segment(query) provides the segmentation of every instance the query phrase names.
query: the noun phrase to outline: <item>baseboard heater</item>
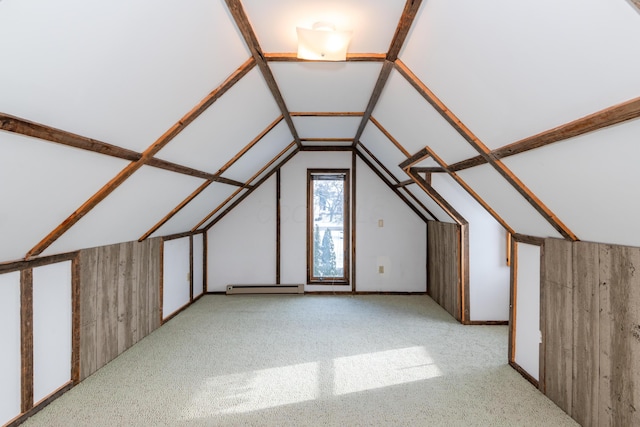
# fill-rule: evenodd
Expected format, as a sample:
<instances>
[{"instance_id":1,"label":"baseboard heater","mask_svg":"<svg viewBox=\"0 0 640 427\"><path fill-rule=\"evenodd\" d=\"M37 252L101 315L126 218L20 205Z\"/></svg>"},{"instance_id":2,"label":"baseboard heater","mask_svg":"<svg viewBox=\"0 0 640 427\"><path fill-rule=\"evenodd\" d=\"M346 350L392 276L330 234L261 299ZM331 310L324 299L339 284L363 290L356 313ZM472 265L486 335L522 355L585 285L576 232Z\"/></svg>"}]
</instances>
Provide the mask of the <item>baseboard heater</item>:
<instances>
[{"instance_id":1,"label":"baseboard heater","mask_svg":"<svg viewBox=\"0 0 640 427\"><path fill-rule=\"evenodd\" d=\"M226 295L243 294L304 294L304 284L295 284L293 285L227 285L226 290Z\"/></svg>"}]
</instances>

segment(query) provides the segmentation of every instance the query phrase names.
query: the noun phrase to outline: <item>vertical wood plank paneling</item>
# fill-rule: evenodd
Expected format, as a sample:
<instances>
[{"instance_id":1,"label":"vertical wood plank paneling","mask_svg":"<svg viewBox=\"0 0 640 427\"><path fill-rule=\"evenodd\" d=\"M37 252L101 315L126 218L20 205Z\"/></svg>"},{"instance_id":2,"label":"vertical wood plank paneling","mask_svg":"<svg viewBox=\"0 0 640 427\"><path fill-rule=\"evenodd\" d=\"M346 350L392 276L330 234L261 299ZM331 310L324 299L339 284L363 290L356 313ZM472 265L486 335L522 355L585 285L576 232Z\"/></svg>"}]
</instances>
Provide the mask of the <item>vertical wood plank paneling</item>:
<instances>
[{"instance_id":1,"label":"vertical wood plank paneling","mask_svg":"<svg viewBox=\"0 0 640 427\"><path fill-rule=\"evenodd\" d=\"M544 266L541 286L544 288L544 298L541 302L545 318L543 336L545 343L545 387L546 395L568 414L572 414L573 338L573 315L572 246L571 242L557 239L546 239L543 261Z\"/></svg>"},{"instance_id":2,"label":"vertical wood plank paneling","mask_svg":"<svg viewBox=\"0 0 640 427\"><path fill-rule=\"evenodd\" d=\"M33 336L33 269L25 269L20 272L21 302L21 401L21 412L27 412L32 408L34 403Z\"/></svg>"},{"instance_id":3,"label":"vertical wood plank paneling","mask_svg":"<svg viewBox=\"0 0 640 427\"><path fill-rule=\"evenodd\" d=\"M119 244L117 279L117 333L118 355L129 348L135 342L133 338L137 333L137 322L134 324L135 312L136 314L134 299L137 295L137 289L133 286L135 277L133 270L133 252L134 242L128 242Z\"/></svg>"},{"instance_id":4,"label":"vertical wood plank paneling","mask_svg":"<svg viewBox=\"0 0 640 427\"><path fill-rule=\"evenodd\" d=\"M80 260L78 254L72 261L72 349L71 372L71 380L74 385L79 383L80 379L80 356L81 314L80 304L81 300L80 273Z\"/></svg>"},{"instance_id":5,"label":"vertical wood plank paneling","mask_svg":"<svg viewBox=\"0 0 640 427\"><path fill-rule=\"evenodd\" d=\"M600 425L640 425L640 394L636 390L640 383L640 248L603 245L600 252L600 307L601 311L600 322Z\"/></svg>"},{"instance_id":6,"label":"vertical wood plank paneling","mask_svg":"<svg viewBox=\"0 0 640 427\"><path fill-rule=\"evenodd\" d=\"M119 245L113 245L102 248L99 259L98 268L98 280L99 286L97 290L97 306L98 310L97 315L97 366L101 367L113 359L118 355L117 332L117 291L118 281Z\"/></svg>"},{"instance_id":7,"label":"vertical wood plank paneling","mask_svg":"<svg viewBox=\"0 0 640 427\"><path fill-rule=\"evenodd\" d=\"M149 304L149 333L160 327L162 315L161 310L161 297L160 293L162 273L162 242L160 238L152 239L149 250L150 255L147 272L148 276Z\"/></svg>"},{"instance_id":8,"label":"vertical wood plank paneling","mask_svg":"<svg viewBox=\"0 0 640 427\"><path fill-rule=\"evenodd\" d=\"M611 354L613 318L612 307L610 298L611 278L611 270L613 262L614 250L613 246L601 244L599 248L600 271L599 304L600 308L599 313L599 400L598 426L611 426L613 421L612 412L613 405L611 393L611 379L612 377Z\"/></svg>"},{"instance_id":9,"label":"vertical wood plank paneling","mask_svg":"<svg viewBox=\"0 0 640 427\"><path fill-rule=\"evenodd\" d=\"M596 426L598 422L599 350L599 284L600 280L599 255L599 245L595 243L577 242L573 244L573 335L574 355L573 360L572 417L584 427Z\"/></svg>"},{"instance_id":10,"label":"vertical wood plank paneling","mask_svg":"<svg viewBox=\"0 0 640 427\"><path fill-rule=\"evenodd\" d=\"M460 303L459 282L460 278L459 251L459 227L455 224L428 221L428 266L429 296L455 318L460 320Z\"/></svg>"},{"instance_id":11,"label":"vertical wood plank paneling","mask_svg":"<svg viewBox=\"0 0 640 427\"><path fill-rule=\"evenodd\" d=\"M81 250L79 257L80 267L80 321L81 325L80 338L80 380L84 379L93 373L97 370L97 351L96 347L97 337L97 297L98 265L100 248Z\"/></svg>"},{"instance_id":12,"label":"vertical wood plank paneling","mask_svg":"<svg viewBox=\"0 0 640 427\"><path fill-rule=\"evenodd\" d=\"M150 256L150 250L153 239L147 239L134 246L135 260L135 269L137 273L138 314L137 318L138 322L137 328L139 340L149 334L149 328L150 324L149 319L149 277L148 273Z\"/></svg>"}]
</instances>

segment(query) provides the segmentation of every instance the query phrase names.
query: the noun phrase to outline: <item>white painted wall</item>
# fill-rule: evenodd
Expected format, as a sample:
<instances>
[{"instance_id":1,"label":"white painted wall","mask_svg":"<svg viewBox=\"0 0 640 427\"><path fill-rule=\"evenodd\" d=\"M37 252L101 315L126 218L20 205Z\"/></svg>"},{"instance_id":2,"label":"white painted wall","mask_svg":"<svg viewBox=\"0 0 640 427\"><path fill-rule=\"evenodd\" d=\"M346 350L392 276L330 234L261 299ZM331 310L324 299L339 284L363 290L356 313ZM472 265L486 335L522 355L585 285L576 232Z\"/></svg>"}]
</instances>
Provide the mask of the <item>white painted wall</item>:
<instances>
[{"instance_id":1,"label":"white painted wall","mask_svg":"<svg viewBox=\"0 0 640 427\"><path fill-rule=\"evenodd\" d=\"M33 269L33 358L34 380L34 404L45 398L70 381L71 377L72 317L71 261L67 261Z\"/></svg>"},{"instance_id":2,"label":"white painted wall","mask_svg":"<svg viewBox=\"0 0 640 427\"><path fill-rule=\"evenodd\" d=\"M506 263L506 230L477 202L458 184L450 176L443 174L432 174L432 186L469 222L469 288L470 320L474 321L493 320L508 320L509 316L510 270Z\"/></svg>"},{"instance_id":3,"label":"white painted wall","mask_svg":"<svg viewBox=\"0 0 640 427\"><path fill-rule=\"evenodd\" d=\"M163 319L168 317L190 302L190 242L189 237L186 237L177 239L165 241L163 246Z\"/></svg>"},{"instance_id":4,"label":"white painted wall","mask_svg":"<svg viewBox=\"0 0 640 427\"><path fill-rule=\"evenodd\" d=\"M0 348L3 348L0 352L0 425L3 425L21 413L21 373L20 298L20 272L13 272L0 275L0 326Z\"/></svg>"},{"instance_id":5,"label":"white painted wall","mask_svg":"<svg viewBox=\"0 0 640 427\"><path fill-rule=\"evenodd\" d=\"M307 249L306 243L307 223L307 168L322 168L351 169L352 155L348 152L303 152L298 154L281 169L281 283L286 284L294 284L305 283L305 291L350 291L352 286L336 285L306 285Z\"/></svg>"},{"instance_id":6,"label":"white painted wall","mask_svg":"<svg viewBox=\"0 0 640 427\"><path fill-rule=\"evenodd\" d=\"M193 236L193 297L195 298L199 296L203 293L204 289L204 234L197 234Z\"/></svg>"},{"instance_id":7,"label":"white painted wall","mask_svg":"<svg viewBox=\"0 0 640 427\"><path fill-rule=\"evenodd\" d=\"M358 160L356 167L356 250L356 291L367 291L426 292L426 265L427 227L425 222L419 217L393 192L362 161ZM383 265L384 273L380 274L377 269ZM382 227L378 226L381 219Z\"/></svg>"},{"instance_id":8,"label":"white painted wall","mask_svg":"<svg viewBox=\"0 0 640 427\"><path fill-rule=\"evenodd\" d=\"M540 333L540 246L517 243L517 259L512 261L517 263L516 285L517 289L516 297L515 336L515 362L534 378L539 379L539 355Z\"/></svg>"},{"instance_id":9,"label":"white painted wall","mask_svg":"<svg viewBox=\"0 0 640 427\"><path fill-rule=\"evenodd\" d=\"M224 292L228 284L275 284L276 274L276 180L274 175L264 183L208 231L207 240L208 247L207 254L207 290L213 292Z\"/></svg>"}]
</instances>

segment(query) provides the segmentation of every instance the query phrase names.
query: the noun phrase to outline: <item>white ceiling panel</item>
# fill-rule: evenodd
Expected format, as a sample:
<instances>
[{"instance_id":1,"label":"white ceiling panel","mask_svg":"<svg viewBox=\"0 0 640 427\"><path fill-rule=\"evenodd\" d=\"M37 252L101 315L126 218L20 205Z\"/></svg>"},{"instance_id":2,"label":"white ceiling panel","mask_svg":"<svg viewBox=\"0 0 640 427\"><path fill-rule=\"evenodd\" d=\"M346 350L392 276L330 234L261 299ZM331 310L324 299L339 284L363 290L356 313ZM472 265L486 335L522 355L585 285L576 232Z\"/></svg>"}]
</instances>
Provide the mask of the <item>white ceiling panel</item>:
<instances>
[{"instance_id":1,"label":"white ceiling panel","mask_svg":"<svg viewBox=\"0 0 640 427\"><path fill-rule=\"evenodd\" d=\"M413 165L413 167L435 167L433 168L440 167L440 166L433 158L429 157Z\"/></svg>"},{"instance_id":2,"label":"white ceiling panel","mask_svg":"<svg viewBox=\"0 0 640 427\"><path fill-rule=\"evenodd\" d=\"M527 201L490 165L486 164L469 169L463 170L457 173L484 201L518 233L541 237L552 237L563 238Z\"/></svg>"},{"instance_id":3,"label":"white ceiling panel","mask_svg":"<svg viewBox=\"0 0 640 427\"><path fill-rule=\"evenodd\" d=\"M238 187L226 184L218 183L215 182L210 185L194 199L175 215L166 223L150 236L152 237L163 236L189 231L194 227L205 217L215 209L235 191Z\"/></svg>"},{"instance_id":4,"label":"white ceiling panel","mask_svg":"<svg viewBox=\"0 0 640 427\"><path fill-rule=\"evenodd\" d=\"M372 152L374 156L388 168L399 182L405 180L409 177L398 165L407 159L404 153L397 148L377 127L370 123L366 127L360 139L363 145Z\"/></svg>"},{"instance_id":5,"label":"white ceiling panel","mask_svg":"<svg viewBox=\"0 0 640 427\"><path fill-rule=\"evenodd\" d=\"M29 250L60 224L80 206L127 165L127 161L5 132L0 133L0 201L0 262L23 258Z\"/></svg>"},{"instance_id":6,"label":"white ceiling panel","mask_svg":"<svg viewBox=\"0 0 640 427\"><path fill-rule=\"evenodd\" d=\"M291 134L285 122L282 121L247 152L242 156L228 169L222 175L223 177L236 180L244 183L248 180L283 150L292 142Z\"/></svg>"},{"instance_id":7,"label":"white ceiling panel","mask_svg":"<svg viewBox=\"0 0 640 427\"><path fill-rule=\"evenodd\" d=\"M295 151L297 150L297 146L294 145L293 147L288 150L275 162L272 165L266 169L259 175L253 180L252 179L251 183L257 183L268 174L275 168L285 159Z\"/></svg>"},{"instance_id":8,"label":"white ceiling panel","mask_svg":"<svg viewBox=\"0 0 640 427\"><path fill-rule=\"evenodd\" d=\"M44 255L135 240L140 237L202 184L204 180L151 167L143 166L105 199L49 247L43 254Z\"/></svg>"},{"instance_id":9,"label":"white ceiling panel","mask_svg":"<svg viewBox=\"0 0 640 427\"><path fill-rule=\"evenodd\" d=\"M362 119L361 117L293 117L293 121L300 138L353 138L357 131L359 125Z\"/></svg>"},{"instance_id":10,"label":"white ceiling panel","mask_svg":"<svg viewBox=\"0 0 640 427\"><path fill-rule=\"evenodd\" d=\"M25 0L0 2L0 39L12 42L4 44L2 65L0 69L0 111L137 151L143 151L246 60L250 55L232 22L222 0L196 0L185 2L178 0L153 0L94 2L75 0Z\"/></svg>"},{"instance_id":11,"label":"white ceiling panel","mask_svg":"<svg viewBox=\"0 0 640 427\"><path fill-rule=\"evenodd\" d=\"M199 226L199 230L202 230L212 222L222 215L228 207L232 205L233 203L239 199L244 196L244 194L249 190L243 189L238 193L227 203L220 209L209 219L200 227Z\"/></svg>"},{"instance_id":12,"label":"white ceiling panel","mask_svg":"<svg viewBox=\"0 0 640 427\"><path fill-rule=\"evenodd\" d=\"M637 52L637 42L640 38L639 16L627 1L595 0L544 0L533 2L505 0L491 0L480 2L473 0L430 0L423 5L400 57L425 84L489 147L497 148L640 95L640 56Z\"/></svg>"},{"instance_id":13,"label":"white ceiling panel","mask_svg":"<svg viewBox=\"0 0 640 427\"><path fill-rule=\"evenodd\" d=\"M444 222L451 223L455 223L455 221L432 199L419 187L417 185L413 185L409 187L405 187L401 190L405 192L405 193L412 194L432 213L437 217L433 220L438 220ZM414 205L418 207L422 210L412 197L408 194L407 197ZM429 218L431 215L426 214Z\"/></svg>"},{"instance_id":14,"label":"white ceiling panel","mask_svg":"<svg viewBox=\"0 0 640 427\"><path fill-rule=\"evenodd\" d=\"M264 52L295 52L297 48L296 26L311 28L313 23L322 21L334 23L337 30L353 30L353 35L348 52L359 52L380 53L388 50L405 3L405 0L281 0L277 2L260 0L243 0L242 2Z\"/></svg>"},{"instance_id":15,"label":"white ceiling panel","mask_svg":"<svg viewBox=\"0 0 640 427\"><path fill-rule=\"evenodd\" d=\"M355 62L272 62L270 66L289 110L293 112L320 112L327 111L360 112L365 110L382 67L381 63Z\"/></svg>"},{"instance_id":16,"label":"white ceiling panel","mask_svg":"<svg viewBox=\"0 0 640 427\"><path fill-rule=\"evenodd\" d=\"M378 103L372 114L396 140L412 155L428 145L433 149L448 163L453 163L479 154L453 128L395 69L391 74Z\"/></svg>"},{"instance_id":17,"label":"white ceiling panel","mask_svg":"<svg viewBox=\"0 0 640 427\"><path fill-rule=\"evenodd\" d=\"M198 118L188 126L158 153L156 157L212 173L216 172L237 153L249 143L281 114L259 70L255 68L211 106Z\"/></svg>"},{"instance_id":18,"label":"white ceiling panel","mask_svg":"<svg viewBox=\"0 0 640 427\"><path fill-rule=\"evenodd\" d=\"M391 183L395 183L396 181L395 177L394 177L386 172L385 170L381 168L377 162L366 152L360 147L358 147L358 152L365 158Z\"/></svg>"},{"instance_id":19,"label":"white ceiling panel","mask_svg":"<svg viewBox=\"0 0 640 427\"><path fill-rule=\"evenodd\" d=\"M640 153L638 138L640 134L640 118L633 121L503 159L504 163L525 182L572 231L582 240L640 246L640 202L634 187L640 180L640 170L637 164Z\"/></svg>"}]
</instances>

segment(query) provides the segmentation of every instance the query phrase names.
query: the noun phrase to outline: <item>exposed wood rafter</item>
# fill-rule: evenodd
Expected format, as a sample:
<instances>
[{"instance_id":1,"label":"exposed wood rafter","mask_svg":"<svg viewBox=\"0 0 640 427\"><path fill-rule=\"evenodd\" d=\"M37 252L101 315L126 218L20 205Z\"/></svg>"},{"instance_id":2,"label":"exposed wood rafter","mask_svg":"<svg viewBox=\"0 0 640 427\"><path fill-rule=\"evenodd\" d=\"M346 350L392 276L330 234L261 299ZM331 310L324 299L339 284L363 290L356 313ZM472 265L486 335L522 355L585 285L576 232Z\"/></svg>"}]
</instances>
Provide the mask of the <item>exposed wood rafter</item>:
<instances>
[{"instance_id":1,"label":"exposed wood rafter","mask_svg":"<svg viewBox=\"0 0 640 427\"><path fill-rule=\"evenodd\" d=\"M0 113L0 130L3 130L48 141L67 146L72 147L134 162L141 159L142 153L99 141L62 130L16 117ZM242 186L242 183L217 177L216 175L153 157L147 161L146 165L169 171L237 186Z\"/></svg>"},{"instance_id":2,"label":"exposed wood rafter","mask_svg":"<svg viewBox=\"0 0 640 427\"><path fill-rule=\"evenodd\" d=\"M143 166L158 152L165 146L244 76L256 65L255 60L250 58L218 87L211 92L148 148L143 152L141 158L127 166L73 213L25 255L26 260L40 254L110 194L139 169Z\"/></svg>"},{"instance_id":3,"label":"exposed wood rafter","mask_svg":"<svg viewBox=\"0 0 640 427\"><path fill-rule=\"evenodd\" d=\"M250 189L232 203L221 213L208 224L204 229L206 232L224 217L255 190L261 186L266 181L278 170L299 152L299 148L297 148L287 156L276 166L262 178ZM259 176L269 167L274 163L285 153L294 146L295 142L290 144L286 149L275 157L252 178L250 182ZM202 222L193 229L196 229L214 215L212 213Z\"/></svg>"},{"instance_id":4,"label":"exposed wood rafter","mask_svg":"<svg viewBox=\"0 0 640 427\"><path fill-rule=\"evenodd\" d=\"M372 116L371 115L370 120L388 139L407 157L411 157L411 155L393 136L383 127L381 123Z\"/></svg>"},{"instance_id":5,"label":"exposed wood rafter","mask_svg":"<svg viewBox=\"0 0 640 427\"><path fill-rule=\"evenodd\" d=\"M362 161L384 182L405 204L422 220L426 223L429 219L417 208L400 192L396 186L392 183L359 151L355 149L355 152ZM425 210L431 217L436 218L428 211L425 207Z\"/></svg>"},{"instance_id":6,"label":"exposed wood rafter","mask_svg":"<svg viewBox=\"0 0 640 427\"><path fill-rule=\"evenodd\" d=\"M168 221L201 193L212 183L217 180L209 179L204 183L164 217L149 230L140 237L138 241L143 241ZM230 160L216 173L215 177L219 179L219 175L223 173L237 161L256 144L284 118L280 116L270 124L257 136ZM239 183L241 188L250 188L249 184Z\"/></svg>"},{"instance_id":7,"label":"exposed wood rafter","mask_svg":"<svg viewBox=\"0 0 640 427\"><path fill-rule=\"evenodd\" d=\"M565 238L571 240L578 240L577 236L530 190L526 187L524 183L514 174L499 160L494 158L487 146L478 139L434 94L424 83L420 81L406 65L398 59L395 64L396 68L403 76L434 109L489 163L497 170L499 174L517 190L531 205L542 216Z\"/></svg>"},{"instance_id":8,"label":"exposed wood rafter","mask_svg":"<svg viewBox=\"0 0 640 427\"><path fill-rule=\"evenodd\" d=\"M234 20L262 74L285 120L298 147L302 146L299 136L292 120L291 116L270 68L260 46L256 35L252 27L240 0L224 0Z\"/></svg>"},{"instance_id":9,"label":"exposed wood rafter","mask_svg":"<svg viewBox=\"0 0 640 427\"><path fill-rule=\"evenodd\" d=\"M423 0L407 0L395 32L386 55L385 61L362 119L354 138L354 148L358 142L381 95L383 89L390 75L393 66L404 43L413 22Z\"/></svg>"},{"instance_id":10,"label":"exposed wood rafter","mask_svg":"<svg viewBox=\"0 0 640 427\"><path fill-rule=\"evenodd\" d=\"M515 231L508 225L506 221L497 214L469 185L453 171L449 170L446 164L433 150L426 146L426 150L431 158L432 158L472 197L499 223L511 234L515 234Z\"/></svg>"},{"instance_id":11,"label":"exposed wood rafter","mask_svg":"<svg viewBox=\"0 0 640 427\"><path fill-rule=\"evenodd\" d=\"M562 125L491 151L490 155L496 159L500 159L521 153L575 137L634 119L640 118L640 97L639 97L602 110ZM457 171L488 163L484 156L477 156L472 158L450 165L451 170Z\"/></svg>"},{"instance_id":12,"label":"exposed wood rafter","mask_svg":"<svg viewBox=\"0 0 640 427\"><path fill-rule=\"evenodd\" d=\"M380 176L383 181L387 182L395 188L397 189L394 184L398 184L400 182L382 162L361 142L359 142L358 147L371 158L372 161L390 177L391 177L391 181L383 175L381 173L376 167L371 167L373 166L370 162L366 162L369 167L374 170L378 176ZM409 191L405 187L405 191L416 203L419 206L432 218L437 221L438 219L426 206ZM415 206L409 202L409 206L413 208ZM362 157L364 157L362 153L358 153ZM402 194L398 190L398 194Z\"/></svg>"}]
</instances>

